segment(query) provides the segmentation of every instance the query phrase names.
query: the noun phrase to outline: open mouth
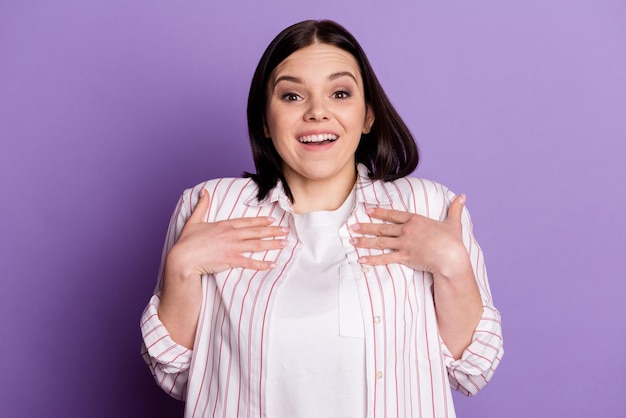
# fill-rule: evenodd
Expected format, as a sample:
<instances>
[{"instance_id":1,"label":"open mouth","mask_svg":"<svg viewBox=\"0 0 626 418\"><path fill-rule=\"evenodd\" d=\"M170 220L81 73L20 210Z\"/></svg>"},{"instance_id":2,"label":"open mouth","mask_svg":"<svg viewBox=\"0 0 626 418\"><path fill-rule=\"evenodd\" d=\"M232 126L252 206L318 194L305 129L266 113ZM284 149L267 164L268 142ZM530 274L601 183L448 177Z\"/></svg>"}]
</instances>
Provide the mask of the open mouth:
<instances>
[{"instance_id":1,"label":"open mouth","mask_svg":"<svg viewBox=\"0 0 626 418\"><path fill-rule=\"evenodd\" d=\"M308 135L297 138L300 143L311 144L320 144L333 142L338 139L337 135L331 134L319 134L315 135Z\"/></svg>"}]
</instances>

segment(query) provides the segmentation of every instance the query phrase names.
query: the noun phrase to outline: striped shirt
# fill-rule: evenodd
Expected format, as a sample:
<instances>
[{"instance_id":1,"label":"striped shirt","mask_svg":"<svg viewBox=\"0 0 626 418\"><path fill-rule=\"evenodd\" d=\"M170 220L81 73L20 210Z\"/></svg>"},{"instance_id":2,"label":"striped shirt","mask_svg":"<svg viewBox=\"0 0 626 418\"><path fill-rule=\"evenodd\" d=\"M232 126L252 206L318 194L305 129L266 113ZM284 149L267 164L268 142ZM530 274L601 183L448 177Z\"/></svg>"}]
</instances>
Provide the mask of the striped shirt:
<instances>
[{"instance_id":1,"label":"striped shirt","mask_svg":"<svg viewBox=\"0 0 626 418\"><path fill-rule=\"evenodd\" d=\"M421 179L406 177L391 182L373 181L368 178L366 167L359 165L356 185L356 202L354 211L339 231L356 283L364 324L366 363L367 417L455 417L450 387L469 396L478 392L490 379L503 354L500 314L493 305L488 283L482 251L473 236L470 217L465 208L462 215L463 241L468 251L483 303L483 314L469 346L458 361L452 357L439 335L432 291L433 279L431 274L413 270L403 265L364 266L358 263L358 257L381 254L381 250L356 248L349 242L352 233L348 227L354 223L383 222L369 217L365 211L373 206L416 213L433 219L444 220L454 194L440 184ZM276 261L277 267L267 272L238 268L202 277L203 298L193 351L174 343L157 315L162 281L163 260L155 292L141 318L143 342L142 353L160 387L172 396L186 401L185 417L265 417L268 335L277 288L289 273L290 263L298 256L299 244L293 220L293 208L279 183L262 202L256 198L257 186L249 179L222 178L208 181L184 192L173 214L164 247L163 258L174 244L198 200L200 190L205 187L212 199L206 218L208 222L245 217L272 216L276 224L290 227L288 245L282 249L249 254L253 258Z\"/></svg>"}]
</instances>

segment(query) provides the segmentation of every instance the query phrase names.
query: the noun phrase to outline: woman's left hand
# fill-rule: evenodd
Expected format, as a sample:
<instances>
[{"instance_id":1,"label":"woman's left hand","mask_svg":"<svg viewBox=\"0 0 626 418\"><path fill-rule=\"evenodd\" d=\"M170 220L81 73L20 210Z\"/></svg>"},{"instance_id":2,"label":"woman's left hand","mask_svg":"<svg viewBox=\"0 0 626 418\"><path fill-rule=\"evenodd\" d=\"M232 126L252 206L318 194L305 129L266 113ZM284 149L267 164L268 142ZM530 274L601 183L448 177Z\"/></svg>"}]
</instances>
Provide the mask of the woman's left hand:
<instances>
[{"instance_id":1,"label":"woman's left hand","mask_svg":"<svg viewBox=\"0 0 626 418\"><path fill-rule=\"evenodd\" d=\"M415 269L450 278L465 273L470 265L469 257L462 240L461 214L466 200L465 194L456 197L449 207L447 218L443 221L438 221L417 214L395 210L377 208L371 209L367 212L370 217L387 221L386 223L359 223L351 226L351 230L365 236L351 239L354 247L370 249L388 249L393 251L375 256L366 256L359 258L359 262L370 265L377 265L399 263Z\"/></svg>"}]
</instances>

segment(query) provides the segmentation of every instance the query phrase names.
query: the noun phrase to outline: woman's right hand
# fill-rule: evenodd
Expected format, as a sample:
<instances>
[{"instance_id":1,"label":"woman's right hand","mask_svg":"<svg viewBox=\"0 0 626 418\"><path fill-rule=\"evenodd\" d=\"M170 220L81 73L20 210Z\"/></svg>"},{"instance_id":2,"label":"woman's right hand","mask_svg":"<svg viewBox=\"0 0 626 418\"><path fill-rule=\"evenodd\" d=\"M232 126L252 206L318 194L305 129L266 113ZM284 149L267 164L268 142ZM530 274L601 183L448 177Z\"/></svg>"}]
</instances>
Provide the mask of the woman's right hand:
<instances>
[{"instance_id":1,"label":"woman's right hand","mask_svg":"<svg viewBox=\"0 0 626 418\"><path fill-rule=\"evenodd\" d=\"M176 243L171 249L166 260L166 274L172 274L181 278L199 277L204 274L215 274L229 269L238 267L257 270L266 270L275 267L274 261L255 260L245 255L245 253L280 249L285 247L288 242L284 239L276 239L287 235L288 231L285 227L270 226L274 219L267 217L261 217L241 218L215 222L205 222L204 218L209 208L210 200L208 192L204 189L200 193L200 198L190 217L186 222Z\"/></svg>"},{"instance_id":2,"label":"woman's right hand","mask_svg":"<svg viewBox=\"0 0 626 418\"><path fill-rule=\"evenodd\" d=\"M197 324L202 301L201 282L200 277L204 274L213 274L237 267L259 270L267 270L275 267L275 262L268 260L254 260L244 253L281 249L287 245L287 240L280 237L286 237L288 230L283 227L270 226L273 220L267 217L243 218L214 222L206 222L204 218L210 206L210 198L207 191L203 189L198 202L191 215L186 222L175 245L171 248L166 258L164 271L163 284L158 311L160 319L175 342L191 349L194 343Z\"/></svg>"}]
</instances>

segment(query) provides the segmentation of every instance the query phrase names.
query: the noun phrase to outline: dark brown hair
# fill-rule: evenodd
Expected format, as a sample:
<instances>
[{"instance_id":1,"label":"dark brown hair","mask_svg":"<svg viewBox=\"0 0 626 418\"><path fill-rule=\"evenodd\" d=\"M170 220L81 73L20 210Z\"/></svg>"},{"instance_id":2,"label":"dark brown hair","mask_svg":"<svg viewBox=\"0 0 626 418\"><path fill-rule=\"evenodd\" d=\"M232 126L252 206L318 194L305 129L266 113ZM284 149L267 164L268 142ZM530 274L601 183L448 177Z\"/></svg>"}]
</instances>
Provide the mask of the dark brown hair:
<instances>
[{"instance_id":1,"label":"dark brown hair","mask_svg":"<svg viewBox=\"0 0 626 418\"><path fill-rule=\"evenodd\" d=\"M277 35L264 52L255 71L249 92L247 110L248 128L253 156L257 173L244 173L244 177L251 177L259 187L257 198L263 200L280 179L287 195L293 202L293 196L283 174L282 161L272 142L265 137L264 124L267 108L267 86L273 70L285 59L297 50L319 43L335 46L351 54L358 63L363 81L366 104L370 105L374 115L374 124L368 134L363 134L355 154L355 160L367 166L370 178L390 181L410 174L417 166L419 159L418 149L411 133L392 105L379 82L363 50L355 38L342 26L330 20L308 20L290 26Z\"/></svg>"}]
</instances>

